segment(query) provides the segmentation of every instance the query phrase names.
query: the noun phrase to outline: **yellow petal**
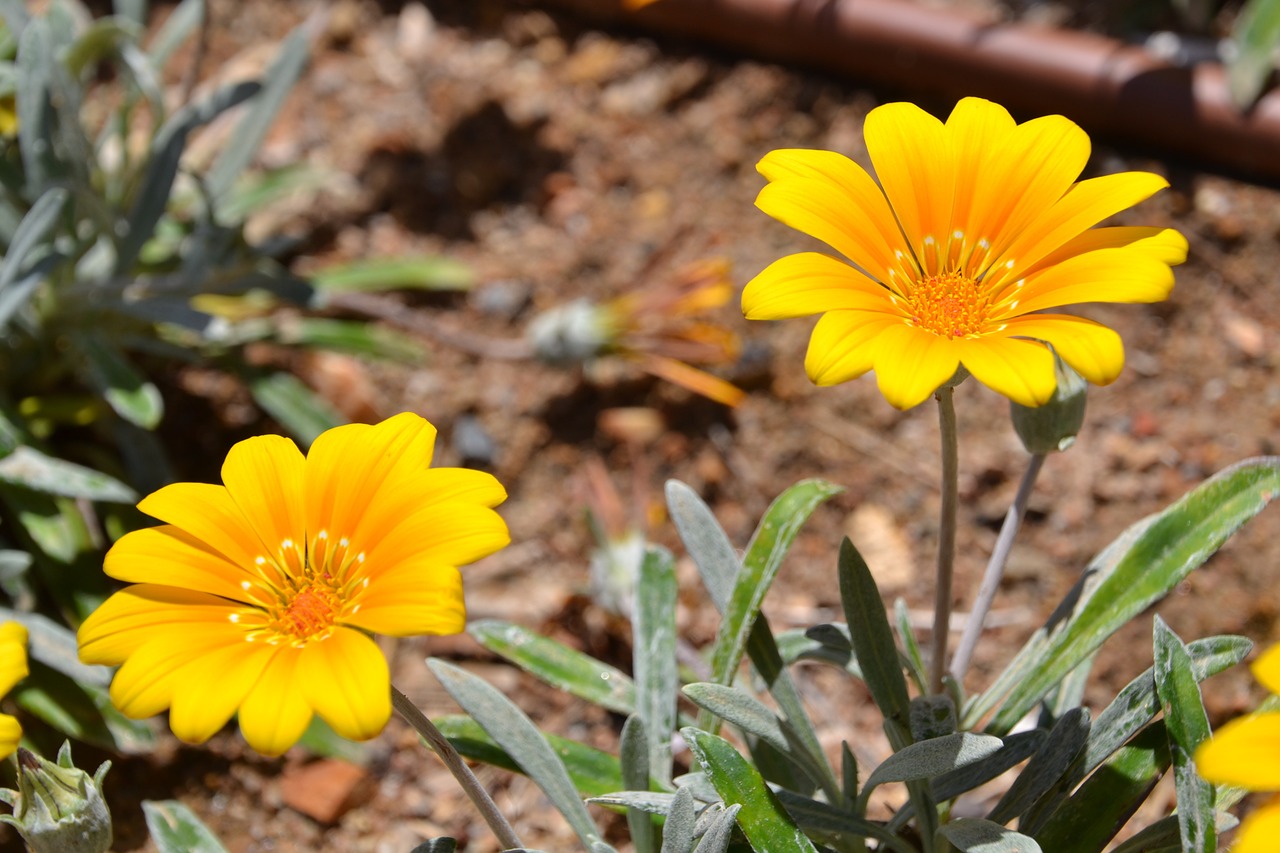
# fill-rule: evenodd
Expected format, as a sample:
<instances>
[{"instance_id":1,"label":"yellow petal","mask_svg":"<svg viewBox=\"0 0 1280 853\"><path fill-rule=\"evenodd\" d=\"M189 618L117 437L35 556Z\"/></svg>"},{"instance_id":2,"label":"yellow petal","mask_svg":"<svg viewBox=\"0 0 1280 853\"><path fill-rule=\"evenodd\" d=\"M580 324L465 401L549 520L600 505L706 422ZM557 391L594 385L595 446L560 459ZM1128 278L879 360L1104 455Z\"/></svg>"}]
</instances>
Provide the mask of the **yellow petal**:
<instances>
[{"instance_id":1,"label":"yellow petal","mask_svg":"<svg viewBox=\"0 0 1280 853\"><path fill-rule=\"evenodd\" d=\"M756 167L770 182L757 197L756 204L762 211L784 223L828 244L882 283L888 282L889 270L896 268L895 254L908 249L882 190L862 167L843 155L830 151L795 149L781 149L769 152Z\"/></svg>"},{"instance_id":2,"label":"yellow petal","mask_svg":"<svg viewBox=\"0 0 1280 853\"><path fill-rule=\"evenodd\" d=\"M872 369L876 350L872 343L879 334L889 327L903 324L903 319L894 315L875 312L845 311L831 311L821 317L813 330L806 355L805 371L814 383L821 386L833 385L859 377Z\"/></svg>"},{"instance_id":3,"label":"yellow petal","mask_svg":"<svg viewBox=\"0 0 1280 853\"><path fill-rule=\"evenodd\" d=\"M1233 720L1221 727L1210 740L1202 743L1195 753L1197 772L1211 783L1233 785L1256 791L1280 790L1280 713L1263 713Z\"/></svg>"},{"instance_id":4,"label":"yellow petal","mask_svg":"<svg viewBox=\"0 0 1280 853\"><path fill-rule=\"evenodd\" d=\"M185 588L242 601L250 600L242 583L256 584L259 579L242 564L232 563L203 541L170 524L131 532L117 540L104 558L104 571L108 576L131 583L152 583Z\"/></svg>"},{"instance_id":5,"label":"yellow petal","mask_svg":"<svg viewBox=\"0 0 1280 853\"><path fill-rule=\"evenodd\" d=\"M1021 124L989 151L990 157L983 162L972 219L963 227L971 245L984 238L990 243L991 259L998 258L1013 241L1036 219L1055 204L1070 188L1088 161L1090 150L1089 138L1078 126L1061 116L1045 116ZM984 264L978 263L968 269L974 275L983 271Z\"/></svg>"},{"instance_id":6,"label":"yellow petal","mask_svg":"<svg viewBox=\"0 0 1280 853\"><path fill-rule=\"evenodd\" d=\"M1246 818L1237 832L1235 840L1229 848L1230 853L1275 853L1277 841L1280 837L1280 804L1273 804L1258 809Z\"/></svg>"},{"instance_id":7,"label":"yellow petal","mask_svg":"<svg viewBox=\"0 0 1280 853\"><path fill-rule=\"evenodd\" d=\"M948 242L953 229L951 217L956 178L954 153L949 136L941 122L914 104L899 102L880 106L869 112L864 125L864 137L876 175L910 245L923 265L925 274L938 274L943 259L939 254Z\"/></svg>"},{"instance_id":8,"label":"yellow petal","mask_svg":"<svg viewBox=\"0 0 1280 853\"><path fill-rule=\"evenodd\" d=\"M1254 661L1251 667L1254 677L1265 687L1274 694L1280 695L1280 643L1271 647Z\"/></svg>"},{"instance_id":9,"label":"yellow petal","mask_svg":"<svg viewBox=\"0 0 1280 853\"><path fill-rule=\"evenodd\" d=\"M1077 256L1047 269L1028 279L1023 287L1008 290L992 317L993 321L1050 308L1082 303L1147 303L1161 301L1167 297L1174 284L1173 272L1168 266L1143 253L1121 248L1108 248Z\"/></svg>"},{"instance_id":10,"label":"yellow petal","mask_svg":"<svg viewBox=\"0 0 1280 853\"><path fill-rule=\"evenodd\" d=\"M173 686L169 725L174 734L182 741L194 744L203 743L220 730L231 718L281 647L249 642L242 639L240 643L211 649L195 658L172 675Z\"/></svg>"},{"instance_id":11,"label":"yellow petal","mask_svg":"<svg viewBox=\"0 0 1280 853\"><path fill-rule=\"evenodd\" d=\"M248 566L262 553L262 546L253 529L224 486L200 483L174 483L158 490L139 502L138 507L144 513L175 526L224 556L231 563Z\"/></svg>"},{"instance_id":12,"label":"yellow petal","mask_svg":"<svg viewBox=\"0 0 1280 853\"><path fill-rule=\"evenodd\" d=\"M959 352L956 342L902 323L885 328L875 340L874 368L879 388L889 403L898 409L905 410L923 402L954 374L959 365Z\"/></svg>"},{"instance_id":13,"label":"yellow petal","mask_svg":"<svg viewBox=\"0 0 1280 853\"><path fill-rule=\"evenodd\" d=\"M288 646L272 658L241 706L238 719L242 735L252 748L266 756L280 756L301 737L313 717L312 707L304 697L302 680L299 675L301 651Z\"/></svg>"},{"instance_id":14,"label":"yellow petal","mask_svg":"<svg viewBox=\"0 0 1280 853\"><path fill-rule=\"evenodd\" d=\"M370 638L354 630L339 628L324 640L308 643L302 651L298 671L298 678L307 701L324 720L340 735L356 740L366 740L380 733L388 721L391 711L389 670L385 657Z\"/></svg>"},{"instance_id":15,"label":"yellow petal","mask_svg":"<svg viewBox=\"0 0 1280 853\"><path fill-rule=\"evenodd\" d=\"M423 559L458 567L500 550L510 542L510 535L504 520L494 511L487 508L451 502L421 507L405 517L397 525L371 544L365 546L367 558L363 570L373 579L380 571L390 570L401 562Z\"/></svg>"},{"instance_id":16,"label":"yellow petal","mask_svg":"<svg viewBox=\"0 0 1280 853\"><path fill-rule=\"evenodd\" d=\"M233 624L230 617L244 607L209 594L153 584L133 585L112 595L82 623L77 633L80 661L89 664L119 665L157 634L176 635Z\"/></svg>"},{"instance_id":17,"label":"yellow petal","mask_svg":"<svg viewBox=\"0 0 1280 853\"><path fill-rule=\"evenodd\" d=\"M465 608L461 575L457 568L428 561L405 561L380 573L359 596L359 609L346 620L351 625L376 633L391 636L443 635L460 633L465 626Z\"/></svg>"},{"instance_id":18,"label":"yellow petal","mask_svg":"<svg viewBox=\"0 0 1280 853\"><path fill-rule=\"evenodd\" d=\"M1187 239L1179 232L1170 228L1135 226L1094 227L1079 235L1048 255L1024 274L1029 276L1043 269L1072 257L1105 248L1125 248L1143 253L1153 259L1174 267L1186 261L1188 247Z\"/></svg>"},{"instance_id":19,"label":"yellow petal","mask_svg":"<svg viewBox=\"0 0 1280 853\"><path fill-rule=\"evenodd\" d=\"M191 676L180 677L184 667L211 656L216 660L226 657L220 650L230 647L242 648L248 644L243 629L225 620L221 623L191 623L166 626L164 630L152 630L148 639L132 652L116 673L110 688L111 701L124 715L137 719L152 716L170 707L179 688L189 683ZM204 668L204 678L213 678L218 669Z\"/></svg>"},{"instance_id":20,"label":"yellow petal","mask_svg":"<svg viewBox=\"0 0 1280 853\"><path fill-rule=\"evenodd\" d=\"M1037 342L987 336L982 338L957 340L960 361L978 381L1000 394L1021 405L1030 407L1042 405L1051 398L1056 387L1056 379L1053 355L1044 345Z\"/></svg>"},{"instance_id":21,"label":"yellow petal","mask_svg":"<svg viewBox=\"0 0 1280 853\"><path fill-rule=\"evenodd\" d=\"M0 696L8 692L15 685L29 674L26 646L28 634L25 626L15 621L9 621L0 625Z\"/></svg>"},{"instance_id":22,"label":"yellow petal","mask_svg":"<svg viewBox=\"0 0 1280 853\"><path fill-rule=\"evenodd\" d=\"M894 311L893 297L889 291L844 262L818 253L801 253L784 257L772 263L745 285L742 296L742 307L747 320L769 320L791 318L832 311Z\"/></svg>"},{"instance_id":23,"label":"yellow petal","mask_svg":"<svg viewBox=\"0 0 1280 853\"><path fill-rule=\"evenodd\" d=\"M222 478L227 490L258 537L263 554L275 554L285 540L305 542L307 532L303 520L304 458L293 442L281 436L263 435L237 442L229 452L222 467Z\"/></svg>"},{"instance_id":24,"label":"yellow petal","mask_svg":"<svg viewBox=\"0 0 1280 853\"><path fill-rule=\"evenodd\" d=\"M15 752L20 743L22 732L21 726L16 718L10 715L0 714L0 761Z\"/></svg>"},{"instance_id":25,"label":"yellow petal","mask_svg":"<svg viewBox=\"0 0 1280 853\"><path fill-rule=\"evenodd\" d=\"M1124 364L1124 353L1122 339L1114 330L1093 321L1069 315L1051 314L1033 314L1008 320L999 335L1031 338L1049 343L1064 361L1089 381L1098 385L1108 385L1119 376Z\"/></svg>"},{"instance_id":26,"label":"yellow petal","mask_svg":"<svg viewBox=\"0 0 1280 853\"><path fill-rule=\"evenodd\" d=\"M311 536L324 529L332 536L345 536L356 542L367 510L383 489L389 492L399 489L403 480L420 477L430 464L436 435L436 429L419 415L405 412L374 425L352 424L328 430L313 443L306 460L306 524Z\"/></svg>"},{"instance_id":27,"label":"yellow petal","mask_svg":"<svg viewBox=\"0 0 1280 853\"><path fill-rule=\"evenodd\" d=\"M1035 218L1014 240L999 258L998 265L1008 271L1011 278L1023 276L1023 271L1034 268L1042 258L1108 217L1140 202L1169 184L1165 179L1156 174L1143 172L1125 172L1089 179L1075 184L1058 202Z\"/></svg>"}]
</instances>

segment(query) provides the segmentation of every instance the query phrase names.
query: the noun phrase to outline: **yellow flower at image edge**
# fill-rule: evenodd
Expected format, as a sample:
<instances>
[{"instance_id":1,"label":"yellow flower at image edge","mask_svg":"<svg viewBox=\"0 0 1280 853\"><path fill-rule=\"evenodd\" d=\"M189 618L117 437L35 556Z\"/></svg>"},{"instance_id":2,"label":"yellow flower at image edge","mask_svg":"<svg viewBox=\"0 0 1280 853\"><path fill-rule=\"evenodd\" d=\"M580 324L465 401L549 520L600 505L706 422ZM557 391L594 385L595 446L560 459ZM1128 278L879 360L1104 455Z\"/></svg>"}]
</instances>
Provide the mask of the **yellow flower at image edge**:
<instances>
[{"instance_id":1,"label":"yellow flower at image edge","mask_svg":"<svg viewBox=\"0 0 1280 853\"><path fill-rule=\"evenodd\" d=\"M0 625L0 696L5 694L29 674L26 647L28 636L26 628L18 622L9 621ZM22 729L17 719L10 715L0 714L0 759L6 758L17 750L22 734Z\"/></svg>"},{"instance_id":2,"label":"yellow flower at image edge","mask_svg":"<svg viewBox=\"0 0 1280 853\"><path fill-rule=\"evenodd\" d=\"M1211 783L1237 786L1252 791L1280 792L1280 712L1268 712L1236 719L1225 724L1197 749L1195 759L1199 774ZM1232 853L1274 853L1280 838L1280 796L1276 796L1247 817L1241 826L1231 847ZM1260 657L1251 667L1255 676L1271 693L1280 695L1280 646L1274 646Z\"/></svg>"},{"instance_id":3,"label":"yellow flower at image edge","mask_svg":"<svg viewBox=\"0 0 1280 853\"><path fill-rule=\"evenodd\" d=\"M1017 125L1004 108L980 98L960 100L945 124L910 103L886 104L871 111L865 122L865 140L879 183L848 157L829 151L792 149L771 151L757 166L769 182L755 202L766 213L838 250L848 261L811 251L776 260L745 286L741 302L748 319L766 320L821 314L809 344L805 370L817 385L834 385L874 371L883 396L901 410L920 404L963 366L980 382L1025 407L1045 404L1055 389L1054 351L1095 385L1111 383L1123 369L1123 346L1115 331L1084 318L1042 311L1085 302L1154 302L1166 298L1174 283L1170 267L1185 260L1187 240L1170 228L1093 226L1168 186L1164 178L1145 172L1125 172L1076 182L1091 153L1088 136L1062 116L1046 116Z\"/></svg>"},{"instance_id":4,"label":"yellow flower at image edge","mask_svg":"<svg viewBox=\"0 0 1280 853\"><path fill-rule=\"evenodd\" d=\"M109 576L134 584L114 594L83 623L78 634L80 657L86 663L120 665L111 686L111 700L125 715L141 719L168 709L171 729L184 742L203 743L237 713L244 738L259 752L277 756L298 740L315 713L346 738L367 739L380 733L391 712L388 664L368 632L397 636L458 633L464 628L465 614L459 566L499 550L510 541L506 525L493 508L507 497L492 475L467 469L429 468L437 431L422 418L405 412L376 425L347 425L318 436L305 458L290 440L277 436L252 437L233 446L222 467L223 485L180 483L166 486L138 503L141 510L165 523L126 534L107 553L104 569Z\"/></svg>"}]
</instances>

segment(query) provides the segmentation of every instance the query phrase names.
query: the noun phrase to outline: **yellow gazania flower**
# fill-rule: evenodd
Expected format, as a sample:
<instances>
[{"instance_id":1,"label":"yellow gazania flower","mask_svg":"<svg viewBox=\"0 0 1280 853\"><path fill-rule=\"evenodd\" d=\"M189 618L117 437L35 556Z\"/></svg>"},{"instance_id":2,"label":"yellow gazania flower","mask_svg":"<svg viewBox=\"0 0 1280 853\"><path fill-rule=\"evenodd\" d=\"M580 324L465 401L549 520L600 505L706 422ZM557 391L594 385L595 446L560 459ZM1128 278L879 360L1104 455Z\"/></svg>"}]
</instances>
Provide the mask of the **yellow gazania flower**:
<instances>
[{"instance_id":1,"label":"yellow gazania flower","mask_svg":"<svg viewBox=\"0 0 1280 853\"><path fill-rule=\"evenodd\" d=\"M315 713L346 738L367 739L381 732L391 712L388 663L366 631L396 636L456 633L463 629L465 613L459 566L500 549L510 540L506 525L493 509L506 495L492 475L465 469L429 469L436 430L419 416L405 412L376 425L347 425L318 436L306 458L288 438L261 435L233 446L222 468L223 485L177 483L146 497L138 507L166 524L123 535L105 556L106 574L134 584L114 594L82 624L78 634L81 658L85 663L121 665L111 685L111 701L128 716L141 719L170 708L170 727L184 742L203 743L238 711L240 729L250 745L263 754L279 755L298 739Z\"/></svg>"},{"instance_id":2,"label":"yellow gazania flower","mask_svg":"<svg viewBox=\"0 0 1280 853\"><path fill-rule=\"evenodd\" d=\"M0 624L0 696L5 694L29 674L26 650L28 635L26 628L18 622L11 621ZM0 714L0 760L15 752L21 739L22 729L17 719L10 715Z\"/></svg>"},{"instance_id":3,"label":"yellow gazania flower","mask_svg":"<svg viewBox=\"0 0 1280 853\"><path fill-rule=\"evenodd\" d=\"M1170 266L1185 260L1186 240L1170 228L1092 226L1167 186L1165 179L1146 172L1127 172L1075 182L1090 156L1089 138L1078 126L1061 116L1046 116L1017 125L1002 106L970 97L959 102L944 124L909 102L888 104L870 111L864 137L880 184L850 159L828 150L775 150L757 166L769 182L755 202L764 212L838 250L849 262L809 251L776 260L745 287L741 303L748 319L779 319L821 313L806 355L806 372L819 386L849 381L873 369L886 400L902 410L919 404L963 366L982 383L1018 403L1032 407L1048 401L1055 387L1053 348L1074 369L1096 385L1112 382L1124 366L1120 336L1100 324L1070 315L1037 312L1082 302L1151 302L1165 299L1174 282Z\"/></svg>"},{"instance_id":4,"label":"yellow gazania flower","mask_svg":"<svg viewBox=\"0 0 1280 853\"><path fill-rule=\"evenodd\" d=\"M1224 725L1196 750L1195 760L1198 773L1209 782L1237 786L1253 791L1280 792L1280 712L1257 714L1233 720ZM1280 797L1272 797L1269 803L1248 816L1240 828L1231 849L1232 853L1272 853L1280 836ZM1270 692L1280 695L1280 646L1274 646L1259 658L1252 667L1255 676Z\"/></svg>"}]
</instances>

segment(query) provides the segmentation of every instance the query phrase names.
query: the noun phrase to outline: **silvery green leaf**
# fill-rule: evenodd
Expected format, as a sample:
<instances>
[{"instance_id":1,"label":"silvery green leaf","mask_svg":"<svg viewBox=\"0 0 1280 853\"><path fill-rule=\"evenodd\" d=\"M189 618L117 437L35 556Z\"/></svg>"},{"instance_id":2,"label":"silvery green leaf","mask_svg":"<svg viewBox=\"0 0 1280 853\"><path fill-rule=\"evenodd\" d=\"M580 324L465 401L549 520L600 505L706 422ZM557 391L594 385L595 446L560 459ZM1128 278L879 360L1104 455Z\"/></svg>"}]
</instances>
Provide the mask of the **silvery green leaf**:
<instances>
[{"instance_id":1,"label":"silvery green leaf","mask_svg":"<svg viewBox=\"0 0 1280 853\"><path fill-rule=\"evenodd\" d=\"M628 790L641 791L647 790L650 785L650 774L648 760L648 741L643 721L639 716L633 714L626 719L620 737L619 760L624 784ZM656 847L655 826L649 815L639 810L628 809L627 820L635 853L652 853Z\"/></svg>"},{"instance_id":2,"label":"silvery green leaf","mask_svg":"<svg viewBox=\"0 0 1280 853\"><path fill-rule=\"evenodd\" d=\"M46 255L42 258L32 258L38 249L47 249L47 236L57 223L68 197L67 191L61 188L54 188L44 192L23 218L18 227L0 265L0 330L7 324L10 317L26 300L35 287L52 270L51 258L59 258L56 254Z\"/></svg>"},{"instance_id":3,"label":"silvery green leaf","mask_svg":"<svg viewBox=\"0 0 1280 853\"><path fill-rule=\"evenodd\" d=\"M238 124L206 175L206 188L214 199L226 196L241 173L252 161L286 97L300 76L308 60L309 51L308 33L300 27L285 38L275 59L264 73L261 90L248 111Z\"/></svg>"},{"instance_id":4,"label":"silvery green leaf","mask_svg":"<svg viewBox=\"0 0 1280 853\"><path fill-rule=\"evenodd\" d=\"M1210 737L1210 727L1188 649L1157 614L1154 623L1154 678L1165 721L1174 771L1179 824L1182 847L1188 853L1213 853L1218 848L1214 821L1214 787L1197 774L1193 756L1196 748Z\"/></svg>"},{"instance_id":5,"label":"silvery green leaf","mask_svg":"<svg viewBox=\"0 0 1280 853\"><path fill-rule=\"evenodd\" d=\"M891 755L872 772L864 784L863 795L864 802L871 789L886 782L901 782L932 778L979 761L996 753L1004 744L999 738L987 735L963 732L953 734L907 745Z\"/></svg>"},{"instance_id":6,"label":"silvery green leaf","mask_svg":"<svg viewBox=\"0 0 1280 853\"><path fill-rule=\"evenodd\" d=\"M0 460L0 482L47 494L107 502L131 503L137 500L137 494L126 485L107 475L80 465L50 456L33 448L21 446Z\"/></svg>"},{"instance_id":7,"label":"silvery green leaf","mask_svg":"<svg viewBox=\"0 0 1280 853\"><path fill-rule=\"evenodd\" d=\"M1034 839L1009 829L999 824L984 820L960 818L942 825L939 830L944 837L962 853L1042 853L1041 848Z\"/></svg>"},{"instance_id":8,"label":"silvery green leaf","mask_svg":"<svg viewBox=\"0 0 1280 853\"><path fill-rule=\"evenodd\" d=\"M905 600L899 597L894 602L895 627L903 649L903 655L907 671L921 694L927 694L928 675L920 647L911 624L910 615Z\"/></svg>"},{"instance_id":9,"label":"silvery green leaf","mask_svg":"<svg viewBox=\"0 0 1280 853\"><path fill-rule=\"evenodd\" d=\"M952 799L994 779L1026 760L1040 749L1048 733L1042 729L1033 729L1006 736L1003 740L1003 746L990 756L982 760L936 777L933 781L934 794L940 802Z\"/></svg>"},{"instance_id":10,"label":"silvery green leaf","mask_svg":"<svg viewBox=\"0 0 1280 853\"><path fill-rule=\"evenodd\" d=\"M741 808L740 804L733 804L717 811L695 848L693 853L726 853L733 836L737 815Z\"/></svg>"},{"instance_id":11,"label":"silvery green leaf","mask_svg":"<svg viewBox=\"0 0 1280 853\"><path fill-rule=\"evenodd\" d=\"M879 823L866 820L848 809L838 807L782 789L776 792L779 800L793 820L811 837L835 847L850 837L876 839L882 844L879 849L896 851L894 853L915 853L917 848L902 839Z\"/></svg>"},{"instance_id":12,"label":"silvery green leaf","mask_svg":"<svg viewBox=\"0 0 1280 853\"><path fill-rule=\"evenodd\" d=\"M1109 547L1090 566L1085 576L1047 623L1053 628L1041 636L1036 653L1019 661L1019 675L1005 698L986 729L995 734L1006 732L1113 633L1176 586L1191 571L1205 562L1239 527L1263 509L1280 491L1280 457L1258 457L1233 465L1201 484L1167 509L1137 523L1121 537L1124 547Z\"/></svg>"},{"instance_id":13,"label":"silvery green leaf","mask_svg":"<svg viewBox=\"0 0 1280 853\"><path fill-rule=\"evenodd\" d=\"M553 805L565 818L586 846L605 845L576 790L563 762L552 749L543 735L525 714L499 691L478 677L438 659L431 658L427 661L429 668L453 698L520 766L529 778L536 783Z\"/></svg>"},{"instance_id":14,"label":"silvery green leaf","mask_svg":"<svg viewBox=\"0 0 1280 853\"><path fill-rule=\"evenodd\" d=\"M1062 783L1071 781L1064 778L1084 748L1090 730L1090 717L1087 709L1076 708L1061 717L1051 730L1040 748L986 817L996 823L1005 823L1024 814L1043 797Z\"/></svg>"},{"instance_id":15,"label":"silvery green leaf","mask_svg":"<svg viewBox=\"0 0 1280 853\"><path fill-rule=\"evenodd\" d=\"M692 853L697 816L695 801L691 789L683 788L677 791L666 814L666 819L663 827L661 853Z\"/></svg>"},{"instance_id":16,"label":"silvery green leaf","mask_svg":"<svg viewBox=\"0 0 1280 853\"><path fill-rule=\"evenodd\" d=\"M1155 718L1162 708L1156 692L1153 668L1149 668L1122 689L1108 707L1100 714L1091 727L1082 769L1083 774L1089 774L1110 755ZM1192 641L1188 647L1196 680L1201 681L1243 661L1253 646L1253 642L1244 637L1225 635Z\"/></svg>"},{"instance_id":17,"label":"silvery green leaf","mask_svg":"<svg viewBox=\"0 0 1280 853\"><path fill-rule=\"evenodd\" d=\"M597 795L587 799L588 803L605 806L625 808L651 815L666 816L670 810L676 794L660 792L629 790Z\"/></svg>"},{"instance_id":18,"label":"silvery green leaf","mask_svg":"<svg viewBox=\"0 0 1280 853\"><path fill-rule=\"evenodd\" d=\"M53 182L62 172L61 164L57 161L54 137L56 117L51 94L54 72L53 39L46 19L36 17L25 27L20 38L17 62L19 72L16 104L19 146L22 157L28 197L38 196L50 189Z\"/></svg>"},{"instance_id":19,"label":"silvery green leaf","mask_svg":"<svg viewBox=\"0 0 1280 853\"><path fill-rule=\"evenodd\" d=\"M1280 3L1275 0L1247 0L1237 15L1229 37L1235 48L1233 57L1226 63L1229 90L1237 107L1243 110L1251 106L1263 90L1269 76L1275 69L1275 51L1280 42Z\"/></svg>"},{"instance_id":20,"label":"silvery green leaf","mask_svg":"<svg viewBox=\"0 0 1280 853\"><path fill-rule=\"evenodd\" d=\"M633 714L636 706L634 681L623 672L590 656L522 626L501 620L481 619L469 623L465 630L478 642L487 649L503 657L547 683L597 705L620 714Z\"/></svg>"},{"instance_id":21,"label":"silvery green leaf","mask_svg":"<svg viewBox=\"0 0 1280 853\"><path fill-rule=\"evenodd\" d=\"M722 614L726 609L741 566L737 553L707 505L688 485L676 480L667 480L665 491L669 513L680 535L681 541L696 565L713 603Z\"/></svg>"},{"instance_id":22,"label":"silvery green leaf","mask_svg":"<svg viewBox=\"0 0 1280 853\"><path fill-rule=\"evenodd\" d=\"M324 431L345 423L345 419L329 403L319 396L294 375L282 371L253 378L249 383L249 389L256 403L266 412L278 421L295 438L304 446L308 446Z\"/></svg>"},{"instance_id":23,"label":"silvery green leaf","mask_svg":"<svg viewBox=\"0 0 1280 853\"><path fill-rule=\"evenodd\" d=\"M215 836L186 805L176 800L161 801L143 801L142 806L148 828L152 839L160 853L227 853L226 849Z\"/></svg>"},{"instance_id":24,"label":"silvery green leaf","mask_svg":"<svg viewBox=\"0 0 1280 853\"><path fill-rule=\"evenodd\" d=\"M159 389L137 371L120 350L96 333L90 332L78 336L72 345L83 359L84 373L89 383L118 415L127 421L145 429L154 429L163 417L163 402Z\"/></svg>"},{"instance_id":25,"label":"silvery green leaf","mask_svg":"<svg viewBox=\"0 0 1280 853\"><path fill-rule=\"evenodd\" d=\"M646 550L640 569L634 604L633 624L634 628L633 667L636 685L635 696L637 713L644 722L648 745L650 774L663 785L671 784L671 737L676 727L678 678L676 655L677 628L676 623L677 588L673 556L665 549L651 545Z\"/></svg>"},{"instance_id":26,"label":"silvery green leaf","mask_svg":"<svg viewBox=\"0 0 1280 853\"><path fill-rule=\"evenodd\" d=\"M852 652L852 645L847 627L843 624L822 624L806 629L793 629L779 633L776 637L779 652L784 662L789 665L801 660L824 662L844 669L856 678L862 679L862 673Z\"/></svg>"},{"instance_id":27,"label":"silvery green leaf","mask_svg":"<svg viewBox=\"0 0 1280 853\"><path fill-rule=\"evenodd\" d=\"M155 69L161 69L176 49L199 27L203 25L205 17L205 0L182 0L170 13L148 45L148 51Z\"/></svg>"},{"instance_id":28,"label":"silvery green leaf","mask_svg":"<svg viewBox=\"0 0 1280 853\"><path fill-rule=\"evenodd\" d=\"M5 328L13 317L30 299L40 285L46 281L64 259L62 255L54 252L42 257L6 286L0 289L0 332Z\"/></svg>"}]
</instances>

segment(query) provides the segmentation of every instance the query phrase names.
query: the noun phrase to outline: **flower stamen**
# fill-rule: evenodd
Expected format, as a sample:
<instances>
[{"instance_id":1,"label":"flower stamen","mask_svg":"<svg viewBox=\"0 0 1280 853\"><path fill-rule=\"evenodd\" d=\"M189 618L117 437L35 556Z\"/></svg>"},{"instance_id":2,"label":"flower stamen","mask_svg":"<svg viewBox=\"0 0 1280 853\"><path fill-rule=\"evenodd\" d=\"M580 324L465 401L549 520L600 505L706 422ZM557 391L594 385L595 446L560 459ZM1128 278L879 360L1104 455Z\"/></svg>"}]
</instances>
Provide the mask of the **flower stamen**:
<instances>
[{"instance_id":1,"label":"flower stamen","mask_svg":"<svg viewBox=\"0 0 1280 853\"><path fill-rule=\"evenodd\" d=\"M914 325L943 337L952 338L967 337L981 332L990 313L990 294L982 284L956 271L923 277L912 291L910 308Z\"/></svg>"}]
</instances>

